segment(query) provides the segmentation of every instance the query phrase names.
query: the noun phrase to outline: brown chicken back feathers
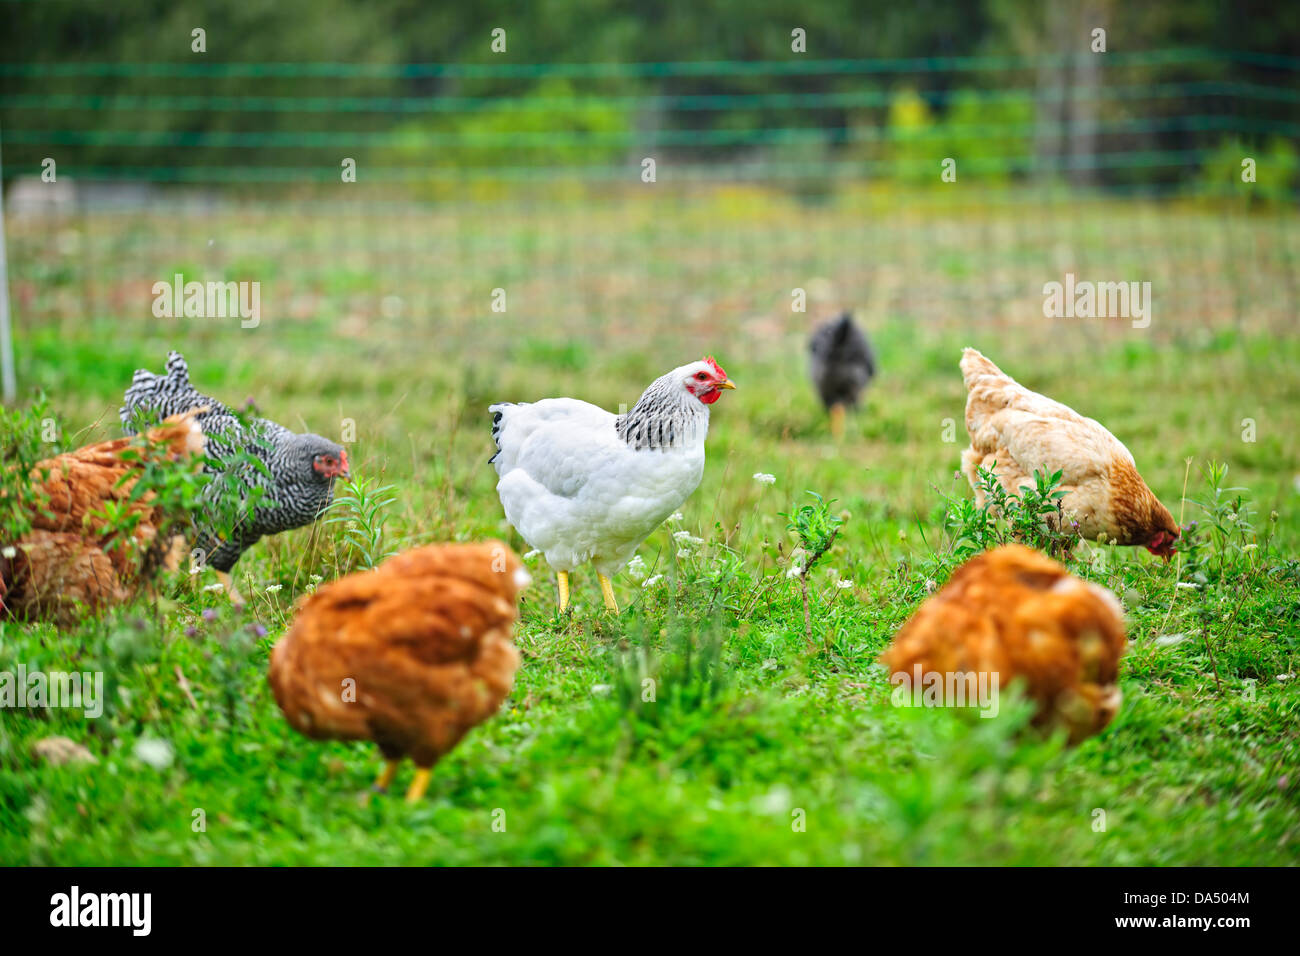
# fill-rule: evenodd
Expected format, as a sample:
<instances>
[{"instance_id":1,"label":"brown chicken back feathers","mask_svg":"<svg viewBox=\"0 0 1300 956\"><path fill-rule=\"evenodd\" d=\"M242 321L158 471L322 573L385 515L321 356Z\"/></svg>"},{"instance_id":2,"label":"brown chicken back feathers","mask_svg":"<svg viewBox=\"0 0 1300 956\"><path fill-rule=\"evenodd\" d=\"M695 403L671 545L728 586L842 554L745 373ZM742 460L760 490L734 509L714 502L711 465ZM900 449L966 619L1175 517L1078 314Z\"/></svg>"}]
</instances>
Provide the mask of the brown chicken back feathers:
<instances>
[{"instance_id":1,"label":"brown chicken back feathers","mask_svg":"<svg viewBox=\"0 0 1300 956\"><path fill-rule=\"evenodd\" d=\"M1006 690L1015 679L1024 680L1028 696L1037 703L1037 723L1067 727L1072 742L1103 729L1117 713L1121 697L1118 681L1119 662L1127 646L1121 606L1111 591L1072 576L1061 564L1027 547L1011 544L974 557L961 566L943 588L925 602L899 632L881 659L893 674L920 674L998 673L1000 690Z\"/></svg>"},{"instance_id":2,"label":"brown chicken back feathers","mask_svg":"<svg viewBox=\"0 0 1300 956\"><path fill-rule=\"evenodd\" d=\"M409 755L419 767L429 768L478 724L494 714L511 689L520 657L513 643L513 625L518 617L516 597L529 580L518 557L502 542L421 547L393 557L371 571L351 575L323 587L302 602L291 629L273 649L269 678L276 700L292 727L315 739L373 740L390 761Z\"/></svg>"},{"instance_id":3,"label":"brown chicken back feathers","mask_svg":"<svg viewBox=\"0 0 1300 956\"><path fill-rule=\"evenodd\" d=\"M132 474L140 470L140 459L122 456L129 447L143 456L164 456L176 461L194 457L204 449L203 435L194 419L198 411L172 417L149 431L147 446L137 439L121 438L95 444L36 463L30 474L37 502L30 510L32 530L17 541L13 558L0 558L0 609L31 617L67 618L79 606L93 610L131 598L141 580L161 565L174 569L182 548L156 541L163 517L147 494L128 505L137 522L129 533L108 529L101 514L107 502L128 502L136 481Z\"/></svg>"},{"instance_id":4,"label":"brown chicken back feathers","mask_svg":"<svg viewBox=\"0 0 1300 956\"><path fill-rule=\"evenodd\" d=\"M1150 550L1167 556L1180 531L1171 514L1143 481L1127 448L1097 421L1082 416L1064 405L1021 386L979 352L969 348L964 350L960 366L968 392L966 424L971 444L962 455L962 470L976 492L977 504L984 503L977 470L993 469L1006 492L1017 495L1021 486L1033 486L1034 470L1062 471L1063 509L1070 520L1078 521L1080 536L1093 541L1103 533L1121 545L1157 545Z\"/></svg>"}]
</instances>

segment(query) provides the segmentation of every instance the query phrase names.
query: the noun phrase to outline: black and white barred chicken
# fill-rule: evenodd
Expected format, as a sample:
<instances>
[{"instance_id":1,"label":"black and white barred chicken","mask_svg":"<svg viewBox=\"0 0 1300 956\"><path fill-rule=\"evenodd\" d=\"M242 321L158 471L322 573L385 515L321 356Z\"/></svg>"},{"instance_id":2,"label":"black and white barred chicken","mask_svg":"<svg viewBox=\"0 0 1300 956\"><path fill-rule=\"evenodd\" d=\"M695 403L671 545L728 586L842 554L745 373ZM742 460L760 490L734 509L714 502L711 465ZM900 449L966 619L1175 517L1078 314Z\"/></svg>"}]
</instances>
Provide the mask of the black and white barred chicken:
<instances>
[{"instance_id":1,"label":"black and white barred chicken","mask_svg":"<svg viewBox=\"0 0 1300 956\"><path fill-rule=\"evenodd\" d=\"M846 311L823 323L813 333L809 342L811 377L822 402L829 412L831 431L836 438L842 438L846 409L858 406L862 392L876 373L876 360L865 334L854 321L851 313Z\"/></svg>"},{"instance_id":2,"label":"black and white barred chicken","mask_svg":"<svg viewBox=\"0 0 1300 956\"><path fill-rule=\"evenodd\" d=\"M205 489L209 512L195 516L196 545L235 601L241 601L228 574L243 552L264 536L277 534L312 523L332 501L335 478L350 474L346 451L339 445L316 434L297 434L270 420L258 418L244 424L225 405L195 390L190 383L188 366L179 351L168 354L165 376L142 369L136 371L119 414L125 433L136 434L142 424L204 406L209 409L196 417L204 436L212 481ZM217 526L217 498L236 490L246 503L250 491L259 487L265 491L250 513L242 515L227 536ZM271 477L245 465L233 476L224 465L242 451L262 461Z\"/></svg>"},{"instance_id":3,"label":"black and white barred chicken","mask_svg":"<svg viewBox=\"0 0 1300 956\"><path fill-rule=\"evenodd\" d=\"M490 459L500 477L496 487L508 520L533 549L540 550L557 574L560 611L569 607L569 571L590 561L598 573L606 609L618 613L610 577L627 564L640 544L691 495L702 478L710 405L734 385L714 359L708 358L672 370L651 383L631 410L619 416L591 404L571 398L546 399L532 403L490 405L497 453Z\"/></svg>"}]
</instances>

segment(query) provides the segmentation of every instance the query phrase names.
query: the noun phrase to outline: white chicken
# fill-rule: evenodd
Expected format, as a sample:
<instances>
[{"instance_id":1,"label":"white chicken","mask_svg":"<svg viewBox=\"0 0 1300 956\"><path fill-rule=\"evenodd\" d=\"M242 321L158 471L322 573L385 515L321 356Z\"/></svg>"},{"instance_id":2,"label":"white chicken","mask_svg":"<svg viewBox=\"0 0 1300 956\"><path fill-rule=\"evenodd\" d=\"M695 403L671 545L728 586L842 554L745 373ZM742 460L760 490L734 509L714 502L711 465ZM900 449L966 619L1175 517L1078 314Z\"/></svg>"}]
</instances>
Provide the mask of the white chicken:
<instances>
[{"instance_id":1,"label":"white chicken","mask_svg":"<svg viewBox=\"0 0 1300 956\"><path fill-rule=\"evenodd\" d=\"M545 399L534 403L501 403L490 406L497 452L491 460L499 476L497 490L509 522L533 549L540 550L557 576L561 612L569 606L569 572L590 561L598 573L606 609L618 613L610 577L629 562L641 542L688 498L701 481L705 459L704 445L709 423L709 407L725 390L736 387L711 357L675 369L652 382L631 410L619 416L586 402L568 398Z\"/></svg>"}]
</instances>

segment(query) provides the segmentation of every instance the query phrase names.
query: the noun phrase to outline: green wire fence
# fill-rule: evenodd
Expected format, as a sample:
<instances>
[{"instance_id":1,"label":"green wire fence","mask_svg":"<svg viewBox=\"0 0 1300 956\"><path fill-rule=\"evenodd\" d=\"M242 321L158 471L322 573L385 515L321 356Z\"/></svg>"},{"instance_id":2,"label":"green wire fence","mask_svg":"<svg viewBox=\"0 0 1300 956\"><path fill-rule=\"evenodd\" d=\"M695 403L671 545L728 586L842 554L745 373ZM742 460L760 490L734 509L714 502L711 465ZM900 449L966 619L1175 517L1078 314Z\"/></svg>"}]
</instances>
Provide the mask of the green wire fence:
<instances>
[{"instance_id":1,"label":"green wire fence","mask_svg":"<svg viewBox=\"0 0 1300 956\"><path fill-rule=\"evenodd\" d=\"M1300 194L1300 57L1190 49L1071 55L556 64L219 63L0 63L0 107L13 311L19 339L36 353L89 337L130 350L182 334L224 349L221 325L158 319L151 288L173 278L262 282L265 321L257 348L403 348L428 336L441 348L530 348L538 328L565 328L595 348L650 342L675 356L680 336L733 333L740 349L788 351L814 317L837 307L858 307L869 326L928 329L949 321L1007 323L1042 314L1042 286L1063 276L1153 282L1160 316L1151 333L1189 341L1209 328L1291 327L1300 308L1296 201ZM509 293L509 313L491 311L496 291ZM796 291L806 293L808 313L793 311Z\"/></svg>"}]
</instances>

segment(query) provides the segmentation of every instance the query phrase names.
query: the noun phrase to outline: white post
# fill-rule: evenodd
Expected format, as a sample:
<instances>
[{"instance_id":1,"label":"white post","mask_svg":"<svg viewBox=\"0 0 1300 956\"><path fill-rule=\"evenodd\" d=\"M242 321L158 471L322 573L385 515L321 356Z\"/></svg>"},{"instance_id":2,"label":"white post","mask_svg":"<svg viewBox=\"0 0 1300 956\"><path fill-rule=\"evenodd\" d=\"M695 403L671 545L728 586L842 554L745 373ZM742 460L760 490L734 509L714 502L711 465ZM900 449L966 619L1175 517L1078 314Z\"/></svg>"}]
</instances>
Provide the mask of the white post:
<instances>
[{"instance_id":1,"label":"white post","mask_svg":"<svg viewBox=\"0 0 1300 956\"><path fill-rule=\"evenodd\" d=\"M16 382L12 342L8 291L6 246L5 246L3 197L0 197L0 396L7 405L13 403L16 398ZM0 184L3 183L2 160L0 160Z\"/></svg>"}]
</instances>

